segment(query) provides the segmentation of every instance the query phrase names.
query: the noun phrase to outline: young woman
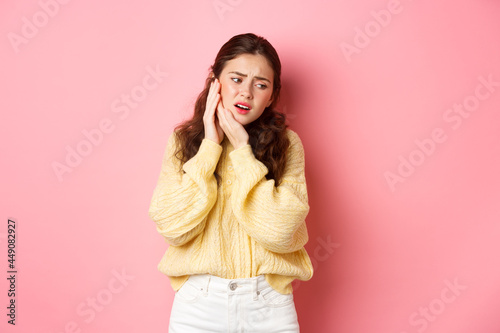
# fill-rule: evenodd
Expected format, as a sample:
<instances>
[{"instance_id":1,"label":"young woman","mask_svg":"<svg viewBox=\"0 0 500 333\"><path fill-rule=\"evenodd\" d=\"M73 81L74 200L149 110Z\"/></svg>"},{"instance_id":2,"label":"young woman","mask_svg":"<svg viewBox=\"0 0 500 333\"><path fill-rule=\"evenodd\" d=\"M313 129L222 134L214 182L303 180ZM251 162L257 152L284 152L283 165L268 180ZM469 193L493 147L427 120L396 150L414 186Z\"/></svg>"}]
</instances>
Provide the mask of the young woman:
<instances>
[{"instance_id":1,"label":"young woman","mask_svg":"<svg viewBox=\"0 0 500 333\"><path fill-rule=\"evenodd\" d=\"M281 63L275 49L265 38L251 34L242 34L233 37L222 46L212 66L203 90L197 98L193 118L177 126L169 137L158 182L153 194L149 214L159 232L170 245L158 266L159 270L168 276L172 287L176 291L171 311L169 333L224 332L300 332L291 283L295 279L306 281L312 277L313 267L304 246L309 241L305 221L309 209L305 173L304 149L299 136L285 124L285 115L274 110L280 94L281 82Z\"/></svg>"}]
</instances>

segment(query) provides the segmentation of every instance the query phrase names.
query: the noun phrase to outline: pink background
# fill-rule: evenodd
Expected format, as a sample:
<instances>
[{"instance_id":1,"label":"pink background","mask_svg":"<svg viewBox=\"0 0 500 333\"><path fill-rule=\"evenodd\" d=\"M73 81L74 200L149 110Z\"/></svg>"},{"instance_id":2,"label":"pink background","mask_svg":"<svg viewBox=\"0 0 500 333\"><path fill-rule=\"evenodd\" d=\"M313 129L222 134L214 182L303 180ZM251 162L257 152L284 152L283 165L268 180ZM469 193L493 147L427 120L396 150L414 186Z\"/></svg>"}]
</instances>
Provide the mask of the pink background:
<instances>
[{"instance_id":1,"label":"pink background","mask_svg":"<svg viewBox=\"0 0 500 333\"><path fill-rule=\"evenodd\" d=\"M288 113L290 127L300 134L306 153L306 172L311 210L307 218L310 240L306 247L316 268L311 281L294 284L296 305L303 332L440 333L499 333L500 269L497 256L500 251L500 85L500 2L491 0L398 1L251 1L247 0L163 1L73 1L55 6L55 0L29 1L3 0L0 5L1 90L1 209L0 248L1 276L7 276L7 217L17 220L17 326L7 325L7 279L0 278L1 332L167 332L169 313L174 294L166 277L155 268L167 247L147 214L168 136L176 125L189 116L208 69L221 45L235 34L252 32L265 36L277 49L283 62L283 94L280 108ZM67 149L78 149L86 155L58 179L52 164L66 164ZM142 86L149 69L161 72L156 81L147 79L148 91ZM137 103L129 107L120 98L133 94ZM83 132L95 133L92 145ZM479 78L494 81L488 89ZM99 124L107 133L96 135ZM121 273L129 277L122 281L115 279ZM468 109L456 112L464 102Z\"/></svg>"}]
</instances>

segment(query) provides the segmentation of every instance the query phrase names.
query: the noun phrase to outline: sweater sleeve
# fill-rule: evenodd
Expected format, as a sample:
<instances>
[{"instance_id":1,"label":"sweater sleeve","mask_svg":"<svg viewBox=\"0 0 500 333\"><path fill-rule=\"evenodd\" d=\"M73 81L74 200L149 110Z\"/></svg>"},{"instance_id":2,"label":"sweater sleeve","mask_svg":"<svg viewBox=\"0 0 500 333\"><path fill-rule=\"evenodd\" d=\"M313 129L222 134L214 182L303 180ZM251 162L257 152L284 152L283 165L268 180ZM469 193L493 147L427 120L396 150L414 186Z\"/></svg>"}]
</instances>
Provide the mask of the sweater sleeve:
<instances>
[{"instance_id":1,"label":"sweater sleeve","mask_svg":"<svg viewBox=\"0 0 500 333\"><path fill-rule=\"evenodd\" d=\"M307 189L305 177L305 163L303 146L299 136L294 132L289 130L290 143L286 165L281 184L276 187L274 179L267 180L265 176L268 172L267 167L255 157L249 144L232 151L229 155L233 164L237 181L231 197L231 201L233 212L237 219L249 236L269 251L280 253L287 253L294 252L302 248L308 242L308 236L305 219L309 211Z\"/></svg>"},{"instance_id":2,"label":"sweater sleeve","mask_svg":"<svg viewBox=\"0 0 500 333\"><path fill-rule=\"evenodd\" d=\"M203 231L208 214L217 200L217 183L214 172L222 151L222 146L208 139L203 139L197 154L185 163L179 173L180 162L174 155L176 147L176 136L173 132L168 140L167 147L164 155L159 179L152 198L149 210L149 216L156 224L157 230L166 240L170 245L180 246L188 242Z\"/></svg>"}]
</instances>

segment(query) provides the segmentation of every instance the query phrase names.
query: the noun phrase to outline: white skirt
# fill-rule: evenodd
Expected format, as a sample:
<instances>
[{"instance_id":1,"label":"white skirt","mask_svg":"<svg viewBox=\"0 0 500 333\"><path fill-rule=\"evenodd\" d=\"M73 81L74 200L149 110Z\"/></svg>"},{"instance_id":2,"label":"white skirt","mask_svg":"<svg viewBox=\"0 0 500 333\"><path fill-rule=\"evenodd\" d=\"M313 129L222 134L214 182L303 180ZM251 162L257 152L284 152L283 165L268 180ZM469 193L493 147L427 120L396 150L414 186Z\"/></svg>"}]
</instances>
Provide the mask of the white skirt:
<instances>
[{"instance_id":1,"label":"white skirt","mask_svg":"<svg viewBox=\"0 0 500 333\"><path fill-rule=\"evenodd\" d=\"M176 292L170 316L169 333L206 333L210 332L225 333L299 333L298 319L294 302L293 294L284 295L273 289L267 282L264 275L245 279L225 279L207 274L201 275L191 275L181 288Z\"/></svg>"}]
</instances>

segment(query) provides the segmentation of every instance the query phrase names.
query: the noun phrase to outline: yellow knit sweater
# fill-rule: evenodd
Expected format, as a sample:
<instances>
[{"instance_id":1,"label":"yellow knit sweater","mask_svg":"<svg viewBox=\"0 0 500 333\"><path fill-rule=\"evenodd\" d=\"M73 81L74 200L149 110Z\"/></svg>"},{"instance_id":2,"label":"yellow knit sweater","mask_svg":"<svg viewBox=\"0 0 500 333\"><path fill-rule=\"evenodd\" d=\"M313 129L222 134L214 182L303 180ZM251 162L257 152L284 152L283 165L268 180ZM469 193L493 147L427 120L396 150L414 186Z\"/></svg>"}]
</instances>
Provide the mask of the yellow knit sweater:
<instances>
[{"instance_id":1,"label":"yellow knit sweater","mask_svg":"<svg viewBox=\"0 0 500 333\"><path fill-rule=\"evenodd\" d=\"M172 288L177 291L192 274L211 274L225 279L247 278L265 274L266 280L274 289L283 294L293 293L291 282L295 279L306 281L312 277L313 267L304 246L309 241L305 220L309 210L307 191L304 169L305 165L303 145L297 133L287 128L290 145L285 171L280 185L275 188L275 180L264 178L268 171L267 167L255 157L250 144L234 149L226 135L220 145L209 139L203 139L197 154L184 164L179 174L180 161L174 156L176 141L174 132L169 137L158 182L153 194L148 216L156 223L157 230L170 245L158 265L158 270L169 277ZM221 177L221 183L217 182L214 171Z\"/></svg>"}]
</instances>

